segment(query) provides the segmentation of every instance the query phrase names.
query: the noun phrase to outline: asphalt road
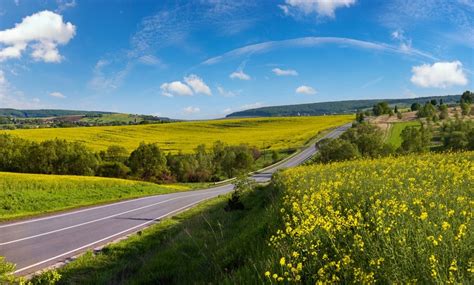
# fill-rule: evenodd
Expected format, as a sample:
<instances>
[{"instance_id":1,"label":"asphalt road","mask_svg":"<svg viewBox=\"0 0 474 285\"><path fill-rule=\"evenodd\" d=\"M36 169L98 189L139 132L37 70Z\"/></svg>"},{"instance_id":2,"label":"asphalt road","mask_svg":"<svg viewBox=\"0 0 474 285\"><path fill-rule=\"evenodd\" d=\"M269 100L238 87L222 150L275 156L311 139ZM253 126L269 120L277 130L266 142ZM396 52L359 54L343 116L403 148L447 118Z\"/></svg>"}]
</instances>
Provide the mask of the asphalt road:
<instances>
[{"instance_id":1,"label":"asphalt road","mask_svg":"<svg viewBox=\"0 0 474 285\"><path fill-rule=\"evenodd\" d=\"M54 215L8 223L0 223L0 256L5 256L6 260L17 265L15 273L19 275L27 275L66 260L71 257L92 248L100 246L146 227L164 218L175 214L191 207L203 201L234 190L232 183L207 189L193 191L152 196L66 212ZM258 182L265 182L270 180L273 173L278 169L292 167L300 164L315 154L316 148L312 145L284 162L259 173L253 174L252 178ZM351 125L344 125L329 133L324 137L337 137Z\"/></svg>"}]
</instances>

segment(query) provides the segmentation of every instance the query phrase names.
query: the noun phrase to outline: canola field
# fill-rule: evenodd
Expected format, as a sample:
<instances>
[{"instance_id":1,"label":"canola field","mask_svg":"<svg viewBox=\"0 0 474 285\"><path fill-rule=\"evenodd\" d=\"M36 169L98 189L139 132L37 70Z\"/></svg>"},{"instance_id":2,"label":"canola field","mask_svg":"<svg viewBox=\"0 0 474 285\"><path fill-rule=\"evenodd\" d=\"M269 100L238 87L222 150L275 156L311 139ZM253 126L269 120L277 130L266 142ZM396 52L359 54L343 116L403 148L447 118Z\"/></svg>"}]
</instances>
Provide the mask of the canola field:
<instances>
[{"instance_id":1,"label":"canola field","mask_svg":"<svg viewBox=\"0 0 474 285\"><path fill-rule=\"evenodd\" d=\"M175 153L179 152L190 153L200 144L211 146L215 141L219 140L231 145L246 143L261 149L283 150L302 146L321 131L350 122L354 119L354 115L336 115L332 116L304 117L266 118L231 119L143 125L94 127L68 128L24 129L19 130L3 131L3 133L11 134L19 137L35 141L51 140L55 138L82 142L95 151L106 149L111 144L121 145L131 152L143 141L149 143L157 143L163 150Z\"/></svg>"},{"instance_id":2,"label":"canola field","mask_svg":"<svg viewBox=\"0 0 474 285\"><path fill-rule=\"evenodd\" d=\"M170 193L180 191L186 191L191 190L191 187L184 185L159 185L151 183L120 179L82 176L27 174L0 172L0 220L4 220L67 209L84 206L149 195Z\"/></svg>"},{"instance_id":3,"label":"canola field","mask_svg":"<svg viewBox=\"0 0 474 285\"><path fill-rule=\"evenodd\" d=\"M375 283L390 284L420 283L425 284L474 284L474 239L473 224L474 194L474 152L430 154L371 160L363 160L302 167L287 170L277 176L276 184L283 193L283 198L279 213L281 225L270 239L269 244L275 252L272 263L262 275L271 283L281 282L311 284L342 283L371 284Z\"/></svg>"}]
</instances>

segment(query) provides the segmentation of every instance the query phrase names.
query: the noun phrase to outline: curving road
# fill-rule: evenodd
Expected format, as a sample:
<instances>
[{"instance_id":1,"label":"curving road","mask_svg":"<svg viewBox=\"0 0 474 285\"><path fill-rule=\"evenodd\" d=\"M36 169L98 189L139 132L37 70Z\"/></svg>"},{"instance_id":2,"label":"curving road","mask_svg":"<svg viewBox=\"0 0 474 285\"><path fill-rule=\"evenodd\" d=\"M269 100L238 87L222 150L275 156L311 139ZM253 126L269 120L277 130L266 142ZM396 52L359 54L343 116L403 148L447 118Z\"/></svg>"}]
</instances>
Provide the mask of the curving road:
<instances>
[{"instance_id":1,"label":"curving road","mask_svg":"<svg viewBox=\"0 0 474 285\"><path fill-rule=\"evenodd\" d=\"M92 248L100 246L146 227L164 218L175 214L191 207L203 201L234 190L232 183L203 190L168 194L146 197L99 206L71 211L49 216L9 223L0 223L0 256L5 256L8 261L17 264L16 275L26 275L53 265ZM270 180L273 173L278 169L297 166L315 154L316 148L312 145L284 162L252 175L253 179L258 182L265 182ZM349 124L335 129L326 135L325 138L337 137L351 125Z\"/></svg>"}]
</instances>

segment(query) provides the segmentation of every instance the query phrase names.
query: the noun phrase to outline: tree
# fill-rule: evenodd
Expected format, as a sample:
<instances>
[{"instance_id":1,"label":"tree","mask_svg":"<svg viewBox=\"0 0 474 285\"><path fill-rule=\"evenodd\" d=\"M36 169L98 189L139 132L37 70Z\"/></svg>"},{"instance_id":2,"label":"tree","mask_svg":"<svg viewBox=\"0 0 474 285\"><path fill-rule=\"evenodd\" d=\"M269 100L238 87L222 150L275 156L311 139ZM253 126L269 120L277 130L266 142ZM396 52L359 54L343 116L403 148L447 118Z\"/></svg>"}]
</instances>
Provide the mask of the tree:
<instances>
[{"instance_id":1,"label":"tree","mask_svg":"<svg viewBox=\"0 0 474 285\"><path fill-rule=\"evenodd\" d=\"M435 114L436 110L434 106L429 102L427 102L422 108L418 110L417 115L418 119L419 118L427 117L430 118Z\"/></svg>"},{"instance_id":2,"label":"tree","mask_svg":"<svg viewBox=\"0 0 474 285\"><path fill-rule=\"evenodd\" d=\"M448 109L447 105L441 104L439 107L440 112L439 117L441 120L445 120L446 119L449 117Z\"/></svg>"},{"instance_id":3,"label":"tree","mask_svg":"<svg viewBox=\"0 0 474 285\"><path fill-rule=\"evenodd\" d=\"M474 99L474 93L473 93L469 91L465 91L465 93L464 91L461 97L461 103L466 103L470 104L473 103Z\"/></svg>"},{"instance_id":4,"label":"tree","mask_svg":"<svg viewBox=\"0 0 474 285\"><path fill-rule=\"evenodd\" d=\"M433 99L430 101L431 105L436 106L437 104L437 100L435 99Z\"/></svg>"},{"instance_id":5,"label":"tree","mask_svg":"<svg viewBox=\"0 0 474 285\"><path fill-rule=\"evenodd\" d=\"M416 111L420 110L421 106L421 104L417 103L413 103L411 106L411 111Z\"/></svg>"},{"instance_id":6,"label":"tree","mask_svg":"<svg viewBox=\"0 0 474 285\"><path fill-rule=\"evenodd\" d=\"M124 164L120 162L106 162L101 164L98 168L97 173L98 175L104 177L108 177L123 178L123 179L127 178L127 177L130 172L130 168L128 167Z\"/></svg>"},{"instance_id":7,"label":"tree","mask_svg":"<svg viewBox=\"0 0 474 285\"><path fill-rule=\"evenodd\" d=\"M137 149L132 152L128 160L128 165L134 175L145 180L154 181L162 181L163 175L167 174L168 171L166 158L164 154L157 145L153 143L149 144L142 142Z\"/></svg>"},{"instance_id":8,"label":"tree","mask_svg":"<svg viewBox=\"0 0 474 285\"><path fill-rule=\"evenodd\" d=\"M120 162L124 163L127 160L128 156L128 151L124 147L117 145L110 145L107 149L106 151L102 151L100 152L100 156L104 161L113 162Z\"/></svg>"},{"instance_id":9,"label":"tree","mask_svg":"<svg viewBox=\"0 0 474 285\"><path fill-rule=\"evenodd\" d=\"M317 161L324 163L332 161L341 161L354 159L360 157L360 154L358 150L356 145L353 144L348 141L337 138L338 139L326 139L321 141L316 145L319 150L317 158Z\"/></svg>"},{"instance_id":10,"label":"tree","mask_svg":"<svg viewBox=\"0 0 474 285\"><path fill-rule=\"evenodd\" d=\"M397 112L397 118L401 120L403 117L402 113L401 112Z\"/></svg>"},{"instance_id":11,"label":"tree","mask_svg":"<svg viewBox=\"0 0 474 285\"><path fill-rule=\"evenodd\" d=\"M356 113L356 120L358 123L362 123L364 120L364 113L359 111L359 112Z\"/></svg>"},{"instance_id":12,"label":"tree","mask_svg":"<svg viewBox=\"0 0 474 285\"><path fill-rule=\"evenodd\" d=\"M398 108L396 104L394 108L394 113L397 114L398 112Z\"/></svg>"},{"instance_id":13,"label":"tree","mask_svg":"<svg viewBox=\"0 0 474 285\"><path fill-rule=\"evenodd\" d=\"M466 102L464 102L460 104L461 110L462 115L465 116L470 114L471 112L471 104Z\"/></svg>"},{"instance_id":14,"label":"tree","mask_svg":"<svg viewBox=\"0 0 474 285\"><path fill-rule=\"evenodd\" d=\"M385 114L390 114L392 111L387 102L380 102L375 105L374 105L372 110L374 115L377 116L379 116Z\"/></svg>"},{"instance_id":15,"label":"tree","mask_svg":"<svg viewBox=\"0 0 474 285\"><path fill-rule=\"evenodd\" d=\"M343 134L341 135L341 139L349 141L351 143L356 145L358 150L362 156L376 157L382 155L384 148L383 136L383 132L376 126L365 123L364 124L360 124L348 130Z\"/></svg>"},{"instance_id":16,"label":"tree","mask_svg":"<svg viewBox=\"0 0 474 285\"><path fill-rule=\"evenodd\" d=\"M272 153L272 162L274 163L278 161L279 157L278 152L275 150L273 150Z\"/></svg>"},{"instance_id":17,"label":"tree","mask_svg":"<svg viewBox=\"0 0 474 285\"><path fill-rule=\"evenodd\" d=\"M430 131L426 127L422 126L420 128L416 127L408 127L404 129L401 134L402 143L400 148L402 152L408 153L413 152L425 152L429 150L430 145L432 136Z\"/></svg>"}]
</instances>

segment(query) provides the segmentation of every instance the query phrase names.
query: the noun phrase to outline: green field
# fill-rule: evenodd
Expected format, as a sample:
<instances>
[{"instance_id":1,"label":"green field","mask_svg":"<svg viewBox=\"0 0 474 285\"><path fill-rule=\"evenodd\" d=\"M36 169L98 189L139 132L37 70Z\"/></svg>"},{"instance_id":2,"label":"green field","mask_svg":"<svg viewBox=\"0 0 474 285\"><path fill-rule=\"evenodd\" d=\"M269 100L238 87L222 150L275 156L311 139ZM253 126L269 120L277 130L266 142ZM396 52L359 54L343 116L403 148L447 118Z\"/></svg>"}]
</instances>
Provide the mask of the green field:
<instances>
[{"instance_id":1,"label":"green field","mask_svg":"<svg viewBox=\"0 0 474 285\"><path fill-rule=\"evenodd\" d=\"M396 148L400 147L402 142L401 135L402 131L407 127L415 126L419 126L422 124L418 121L410 121L408 122L400 122L391 124L387 138L387 142Z\"/></svg>"},{"instance_id":2,"label":"green field","mask_svg":"<svg viewBox=\"0 0 474 285\"><path fill-rule=\"evenodd\" d=\"M474 182L472 175L474 152L429 154L351 161L301 167L286 170L277 176L276 184L244 193L242 199L245 211L224 212L226 197L217 198L179 215L165 220L124 241L108 246L97 255L88 253L58 270L62 277L60 284L99 284L104 283L127 284L272 284L282 282L302 284L315 284L318 280L323 282L369 284L376 283L469 284L473 283L472 266L472 246L474 242L471 230L473 213L472 209Z\"/></svg>"},{"instance_id":3,"label":"green field","mask_svg":"<svg viewBox=\"0 0 474 285\"><path fill-rule=\"evenodd\" d=\"M200 144L212 145L215 141L220 140L230 145L245 143L263 149L271 149L280 150L299 147L315 136L321 131L347 123L354 119L354 115L339 115L335 116L303 117L271 118L234 119L171 123L129 126L87 127L75 128L52 128L2 131L5 133L14 135L23 138L36 141L42 141L56 138L82 142L94 150L102 150L113 144L124 146L130 152L136 148L140 142L157 143L163 150L175 153L179 152L190 153Z\"/></svg>"},{"instance_id":4,"label":"green field","mask_svg":"<svg viewBox=\"0 0 474 285\"><path fill-rule=\"evenodd\" d=\"M62 210L102 203L126 199L149 195L162 194L180 191L186 191L205 186L205 184L185 185L159 185L150 183L127 180L108 178L54 175L24 174L0 172L0 220L5 220Z\"/></svg>"}]
</instances>

